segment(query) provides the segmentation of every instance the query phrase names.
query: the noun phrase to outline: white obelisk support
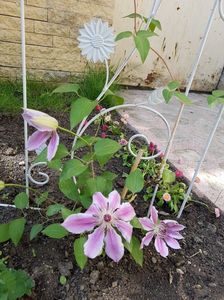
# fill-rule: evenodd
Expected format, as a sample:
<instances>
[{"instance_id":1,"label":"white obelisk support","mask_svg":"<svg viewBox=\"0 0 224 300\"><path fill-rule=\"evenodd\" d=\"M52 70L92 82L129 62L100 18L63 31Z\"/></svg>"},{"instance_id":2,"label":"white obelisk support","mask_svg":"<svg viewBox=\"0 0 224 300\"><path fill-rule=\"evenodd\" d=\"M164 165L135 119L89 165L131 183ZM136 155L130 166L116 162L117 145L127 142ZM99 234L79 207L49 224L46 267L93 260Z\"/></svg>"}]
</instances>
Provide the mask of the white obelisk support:
<instances>
[{"instance_id":1,"label":"white obelisk support","mask_svg":"<svg viewBox=\"0 0 224 300\"><path fill-rule=\"evenodd\" d=\"M20 0L20 10L21 30L21 39L22 67L22 72L23 92L23 108L27 108L27 90L26 71L26 48L25 29L25 13L24 0ZM26 189L26 193L29 194L29 185L28 170L29 166L28 157L27 143L28 137L28 126L26 121L24 119L24 136L25 156L25 171Z\"/></svg>"}]
</instances>

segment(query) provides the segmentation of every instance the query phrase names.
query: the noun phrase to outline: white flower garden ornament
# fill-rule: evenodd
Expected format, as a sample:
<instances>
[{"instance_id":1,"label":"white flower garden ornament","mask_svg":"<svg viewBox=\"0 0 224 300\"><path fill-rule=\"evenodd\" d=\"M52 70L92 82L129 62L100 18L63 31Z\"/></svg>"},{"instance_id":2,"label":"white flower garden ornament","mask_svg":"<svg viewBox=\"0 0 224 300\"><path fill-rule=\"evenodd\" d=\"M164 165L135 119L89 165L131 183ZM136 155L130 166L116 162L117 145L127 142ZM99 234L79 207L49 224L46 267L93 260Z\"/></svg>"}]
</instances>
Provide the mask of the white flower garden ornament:
<instances>
[{"instance_id":1,"label":"white flower garden ornament","mask_svg":"<svg viewBox=\"0 0 224 300\"><path fill-rule=\"evenodd\" d=\"M108 59L109 59L110 55L114 52L115 46L115 38L112 27L109 27L108 23L104 22L100 19L95 19L83 26L85 27L79 30L80 34L78 38L79 43L79 47L81 50L82 55L86 57L90 61L95 62L93 63L99 62L103 62Z\"/></svg>"}]
</instances>

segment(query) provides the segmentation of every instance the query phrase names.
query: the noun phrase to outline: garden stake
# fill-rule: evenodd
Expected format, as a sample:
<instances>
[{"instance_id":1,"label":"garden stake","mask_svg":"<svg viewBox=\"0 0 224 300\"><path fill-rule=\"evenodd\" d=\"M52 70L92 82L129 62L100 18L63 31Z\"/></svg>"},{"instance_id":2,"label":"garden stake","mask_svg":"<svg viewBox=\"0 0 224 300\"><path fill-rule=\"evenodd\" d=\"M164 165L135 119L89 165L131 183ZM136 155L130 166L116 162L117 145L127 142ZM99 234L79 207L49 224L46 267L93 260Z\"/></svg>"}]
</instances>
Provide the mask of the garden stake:
<instances>
[{"instance_id":1,"label":"garden stake","mask_svg":"<svg viewBox=\"0 0 224 300\"><path fill-rule=\"evenodd\" d=\"M140 149L131 168L131 169L130 173L134 172L137 168L139 164L141 161L144 151L141 149ZM128 191L128 189L125 185L121 193L121 199L124 200Z\"/></svg>"},{"instance_id":2,"label":"garden stake","mask_svg":"<svg viewBox=\"0 0 224 300\"><path fill-rule=\"evenodd\" d=\"M217 118L207 140L206 145L199 161L195 170L193 177L189 186L186 194L185 195L184 200L179 211L177 218L179 219L181 216L186 204L193 187L195 180L198 175L199 172L207 153L210 146L212 142L213 138L218 126L222 116L224 109L224 105L221 105L220 109L218 113Z\"/></svg>"},{"instance_id":3,"label":"garden stake","mask_svg":"<svg viewBox=\"0 0 224 300\"><path fill-rule=\"evenodd\" d=\"M193 65L190 77L186 88L185 95L188 96L189 94L190 89L194 79L196 72L198 66L205 46L207 39L213 20L215 13L216 8L220 0L215 0L210 16L206 25L206 26L203 38L199 47L198 52L196 56L195 61ZM174 126L172 132L171 137L166 148L166 149L163 162L160 171L158 180L159 178L159 181L162 177L166 162L170 153L173 142L176 132L178 126L184 109L185 105L186 104L182 103ZM154 190L153 195L148 211L147 216L151 215L150 214L151 207L153 206L157 192L159 187L159 183L157 183Z\"/></svg>"}]
</instances>

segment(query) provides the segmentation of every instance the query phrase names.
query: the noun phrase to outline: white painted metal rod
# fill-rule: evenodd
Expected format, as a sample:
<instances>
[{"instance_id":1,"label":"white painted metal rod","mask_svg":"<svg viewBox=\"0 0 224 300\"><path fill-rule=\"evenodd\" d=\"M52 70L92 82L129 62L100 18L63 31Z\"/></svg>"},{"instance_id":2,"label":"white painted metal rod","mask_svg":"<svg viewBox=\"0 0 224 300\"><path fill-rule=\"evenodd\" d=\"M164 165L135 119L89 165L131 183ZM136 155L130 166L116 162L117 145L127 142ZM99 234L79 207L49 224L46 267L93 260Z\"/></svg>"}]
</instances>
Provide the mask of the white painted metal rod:
<instances>
[{"instance_id":1,"label":"white painted metal rod","mask_svg":"<svg viewBox=\"0 0 224 300\"><path fill-rule=\"evenodd\" d=\"M184 200L179 211L177 218L180 218L184 209L188 199L193 187L196 177L197 177L202 165L207 153L210 146L212 142L213 138L218 126L222 116L224 109L224 105L222 105L219 110L216 121L211 131L207 140L206 145L199 161L196 168L190 184L188 188L187 192L185 195Z\"/></svg>"},{"instance_id":2,"label":"white painted metal rod","mask_svg":"<svg viewBox=\"0 0 224 300\"><path fill-rule=\"evenodd\" d=\"M186 96L188 96L190 90L200 61L203 52L208 36L213 20L217 6L219 2L219 0L215 0L211 13L208 20L202 40L197 53L188 82L185 93ZM165 153L164 157L164 161L166 162L170 152L172 145L176 132L178 126L185 106L184 104L181 104L180 110L179 110L176 122L172 131L171 137L168 143ZM151 207L153 206L155 200L156 194L154 191L151 201L147 215L149 216ZM165 163L164 163L161 168L160 172L159 179L161 179L165 166ZM155 185L155 190L158 190L159 186L159 184Z\"/></svg>"},{"instance_id":3,"label":"white painted metal rod","mask_svg":"<svg viewBox=\"0 0 224 300\"><path fill-rule=\"evenodd\" d=\"M1 207L8 208L12 208L17 209L17 207L15 205L7 204L0 203L0 209ZM29 209L39 211L41 210L41 208L35 207L29 207L25 209Z\"/></svg>"},{"instance_id":4,"label":"white painted metal rod","mask_svg":"<svg viewBox=\"0 0 224 300\"><path fill-rule=\"evenodd\" d=\"M20 0L20 11L21 31L21 48L22 58L21 56L22 62L22 72L23 92L23 108L27 108L27 90L26 71L26 49L25 45L26 41L25 36L25 15L24 0ZM26 121L24 119L24 134L25 160L25 171L26 191L27 195L29 195L29 184L28 171L29 165L28 158L29 160L27 147L28 135L28 126Z\"/></svg>"}]
</instances>

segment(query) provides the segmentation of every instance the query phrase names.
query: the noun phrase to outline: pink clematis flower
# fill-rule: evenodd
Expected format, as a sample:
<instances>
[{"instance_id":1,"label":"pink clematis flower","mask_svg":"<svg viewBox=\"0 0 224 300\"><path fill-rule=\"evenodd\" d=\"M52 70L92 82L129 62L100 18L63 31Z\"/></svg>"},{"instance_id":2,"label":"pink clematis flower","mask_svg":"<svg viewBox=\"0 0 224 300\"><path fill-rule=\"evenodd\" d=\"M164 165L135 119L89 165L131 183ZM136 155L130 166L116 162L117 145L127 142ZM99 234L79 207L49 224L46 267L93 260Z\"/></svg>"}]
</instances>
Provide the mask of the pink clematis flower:
<instances>
[{"instance_id":1,"label":"pink clematis flower","mask_svg":"<svg viewBox=\"0 0 224 300\"><path fill-rule=\"evenodd\" d=\"M155 236L155 242L154 244L157 251L162 257L167 257L169 252L168 250L168 246L174 249L180 249L180 246L177 240L184 238L179 232L186 227L173 220L166 220L160 221L158 218L158 211L153 206L151 209L151 218L143 217L145 218L139 218L139 221L143 228L149 232L146 235L142 240L141 244L141 248L148 246L154 236Z\"/></svg>"},{"instance_id":2,"label":"pink clematis flower","mask_svg":"<svg viewBox=\"0 0 224 300\"><path fill-rule=\"evenodd\" d=\"M92 259L101 254L105 241L105 250L107 255L116 262L120 260L124 254L124 246L121 237L117 232L118 230L126 241L130 242L133 228L130 222L136 214L132 206L128 203L121 204L121 199L119 193L116 191L112 191L109 195L108 199L103 196L102 193L98 192L93 195L93 202L86 212L70 215L61 225L71 233L78 234L95 229L92 233L88 235L88 239L84 245L84 254Z\"/></svg>"},{"instance_id":3,"label":"pink clematis flower","mask_svg":"<svg viewBox=\"0 0 224 300\"><path fill-rule=\"evenodd\" d=\"M37 149L49 139L50 139L50 141L48 145L48 150L47 157L49 161L55 156L59 143L59 137L56 131L58 127L58 121L54 118L45 113L36 110L28 109L24 109L24 111L22 115L25 121L26 120L30 126L32 126L38 130L33 133L33 134L29 137L27 146L28 150L32 151Z\"/></svg>"},{"instance_id":4,"label":"pink clematis flower","mask_svg":"<svg viewBox=\"0 0 224 300\"><path fill-rule=\"evenodd\" d=\"M125 146L129 143L128 142L126 139L122 138L119 140L119 144L123 146Z\"/></svg>"}]
</instances>

